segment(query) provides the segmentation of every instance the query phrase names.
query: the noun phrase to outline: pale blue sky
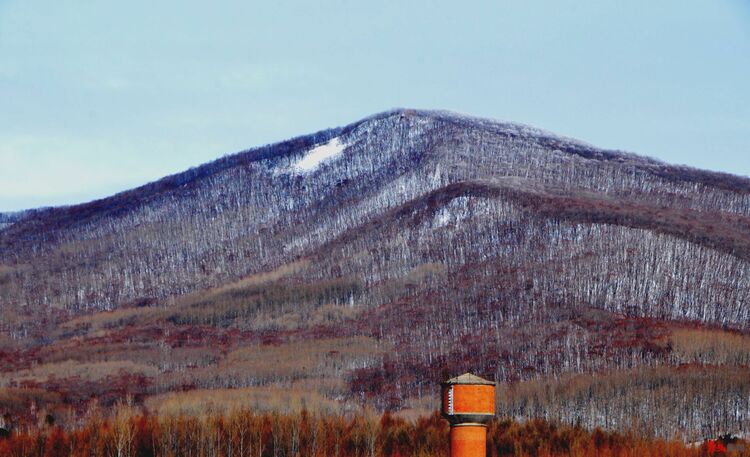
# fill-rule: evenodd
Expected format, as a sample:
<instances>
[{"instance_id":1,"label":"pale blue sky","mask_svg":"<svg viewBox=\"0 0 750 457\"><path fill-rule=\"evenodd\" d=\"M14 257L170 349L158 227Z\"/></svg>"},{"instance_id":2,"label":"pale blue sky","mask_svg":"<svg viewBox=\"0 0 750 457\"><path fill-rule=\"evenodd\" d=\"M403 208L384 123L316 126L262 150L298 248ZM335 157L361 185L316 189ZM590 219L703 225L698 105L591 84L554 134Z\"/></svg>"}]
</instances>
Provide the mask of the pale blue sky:
<instances>
[{"instance_id":1,"label":"pale blue sky","mask_svg":"<svg viewBox=\"0 0 750 457\"><path fill-rule=\"evenodd\" d=\"M747 0L403 1L162 1L80 1L0 0L0 211L84 201L135 186L239 150L346 123L394 107L437 108L526 123L602 146L636 152L671 162L750 176L750 4Z\"/></svg>"}]
</instances>

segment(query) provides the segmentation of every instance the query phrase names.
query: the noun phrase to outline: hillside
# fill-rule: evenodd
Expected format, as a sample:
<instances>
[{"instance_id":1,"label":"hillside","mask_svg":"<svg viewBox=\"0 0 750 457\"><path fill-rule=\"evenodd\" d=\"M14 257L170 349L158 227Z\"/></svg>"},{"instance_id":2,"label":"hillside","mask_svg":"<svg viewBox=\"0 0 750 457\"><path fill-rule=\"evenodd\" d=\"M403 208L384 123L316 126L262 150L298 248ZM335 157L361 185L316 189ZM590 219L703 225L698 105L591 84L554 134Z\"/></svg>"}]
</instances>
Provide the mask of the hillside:
<instances>
[{"instance_id":1,"label":"hillside","mask_svg":"<svg viewBox=\"0 0 750 457\"><path fill-rule=\"evenodd\" d=\"M470 370L508 384L500 390L502 413L522 418L534 416L613 429L640 428L671 438L676 431L692 436L743 430L750 417L750 179L666 164L633 154L605 150L530 127L439 112L394 109L345 126L242 152L106 199L75 206L34 210L0 217L0 386L6 386L5 408L22 415L35 391L52 410L64 402L82 406L92 395L107 403L129 392L156 409L181 402L195 389L251 389L268 408L281 386L325 408L350 409L363 402L378 408L427 410L435 406L436 383L447 374Z\"/></svg>"}]
</instances>

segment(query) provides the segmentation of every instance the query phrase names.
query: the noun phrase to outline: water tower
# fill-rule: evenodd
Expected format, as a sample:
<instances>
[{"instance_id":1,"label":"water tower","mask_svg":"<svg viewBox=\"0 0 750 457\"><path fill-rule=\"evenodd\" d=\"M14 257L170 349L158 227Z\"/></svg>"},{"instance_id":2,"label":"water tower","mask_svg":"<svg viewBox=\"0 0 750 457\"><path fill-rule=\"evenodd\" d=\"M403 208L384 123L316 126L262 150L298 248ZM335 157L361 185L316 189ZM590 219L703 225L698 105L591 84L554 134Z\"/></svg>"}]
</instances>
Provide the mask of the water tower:
<instances>
[{"instance_id":1,"label":"water tower","mask_svg":"<svg viewBox=\"0 0 750 457\"><path fill-rule=\"evenodd\" d=\"M487 423L495 416L495 382L486 380L472 374L467 373L442 383L442 414L450 423L451 457L486 457Z\"/></svg>"}]
</instances>

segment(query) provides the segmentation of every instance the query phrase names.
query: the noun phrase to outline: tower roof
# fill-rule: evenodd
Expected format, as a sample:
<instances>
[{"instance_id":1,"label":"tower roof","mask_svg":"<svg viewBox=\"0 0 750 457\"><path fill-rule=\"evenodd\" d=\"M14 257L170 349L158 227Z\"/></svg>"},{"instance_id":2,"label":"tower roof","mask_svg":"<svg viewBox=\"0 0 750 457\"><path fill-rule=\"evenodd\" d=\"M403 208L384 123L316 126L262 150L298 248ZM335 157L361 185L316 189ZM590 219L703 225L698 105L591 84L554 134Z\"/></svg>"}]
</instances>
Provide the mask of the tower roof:
<instances>
[{"instance_id":1,"label":"tower roof","mask_svg":"<svg viewBox=\"0 0 750 457\"><path fill-rule=\"evenodd\" d=\"M442 384L447 385L495 385L495 382L484 379L468 372L462 375L449 379Z\"/></svg>"}]
</instances>

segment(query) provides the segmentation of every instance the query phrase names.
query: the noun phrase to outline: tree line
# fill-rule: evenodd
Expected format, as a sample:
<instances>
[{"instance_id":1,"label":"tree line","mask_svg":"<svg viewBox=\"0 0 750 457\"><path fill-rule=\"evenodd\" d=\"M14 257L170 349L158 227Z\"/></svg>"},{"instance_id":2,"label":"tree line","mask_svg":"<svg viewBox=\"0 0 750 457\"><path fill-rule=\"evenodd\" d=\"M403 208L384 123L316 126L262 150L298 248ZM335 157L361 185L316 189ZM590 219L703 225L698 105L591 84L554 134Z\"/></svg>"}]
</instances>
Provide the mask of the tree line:
<instances>
[{"instance_id":1,"label":"tree line","mask_svg":"<svg viewBox=\"0 0 750 457\"><path fill-rule=\"evenodd\" d=\"M438 413L412 421L385 412L381 417L365 414L349 416L326 416L309 414L305 411L293 415L271 414L258 414L248 410L238 410L226 415L174 416L160 417L139 412L126 404L120 404L108 418L91 416L81 424L45 424L37 428L16 431L0 436L0 455L11 457L158 457L186 456L195 457L405 457L449 457L449 427ZM495 457L507 456L530 457L591 457L595 456L642 457L696 457L708 455L706 445L689 446L674 440L655 440L599 430L587 431L580 427L562 426L541 419L523 423L507 420L493 420L488 427L487 455ZM750 451L733 455L750 456Z\"/></svg>"}]
</instances>

